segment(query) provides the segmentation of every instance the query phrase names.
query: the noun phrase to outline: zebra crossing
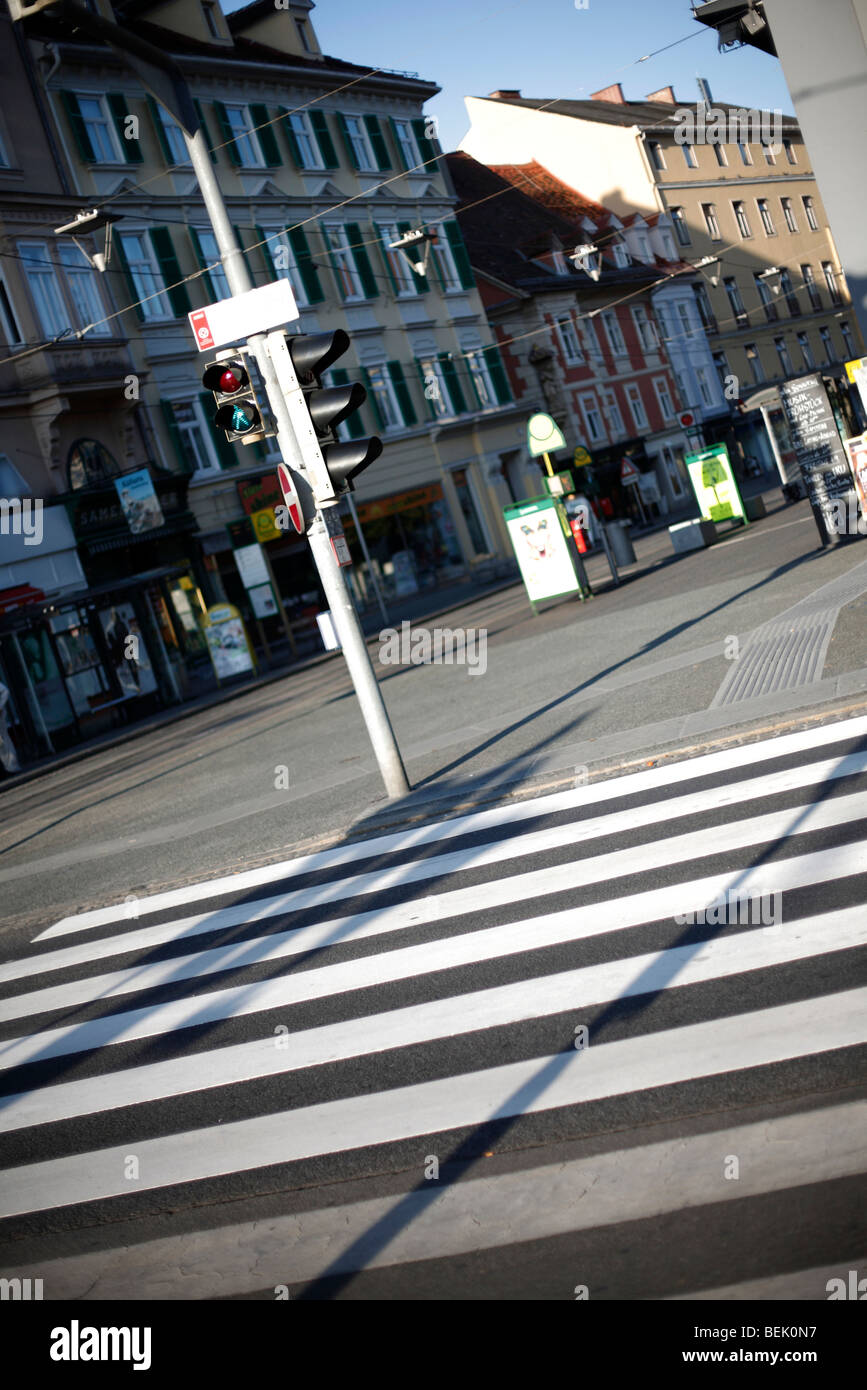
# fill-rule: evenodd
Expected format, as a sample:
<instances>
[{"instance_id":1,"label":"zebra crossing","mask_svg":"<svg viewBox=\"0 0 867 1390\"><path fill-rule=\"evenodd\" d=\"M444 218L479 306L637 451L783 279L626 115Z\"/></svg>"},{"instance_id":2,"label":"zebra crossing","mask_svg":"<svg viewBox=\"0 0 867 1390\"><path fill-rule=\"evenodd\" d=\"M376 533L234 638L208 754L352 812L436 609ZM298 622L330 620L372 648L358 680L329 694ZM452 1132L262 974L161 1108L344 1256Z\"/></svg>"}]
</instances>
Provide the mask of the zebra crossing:
<instances>
[{"instance_id":1,"label":"zebra crossing","mask_svg":"<svg viewBox=\"0 0 867 1390\"><path fill-rule=\"evenodd\" d=\"M835 1194L865 1171L864 1047L867 1042L867 856L867 718L856 718L342 844L276 864L74 914L44 926L24 954L0 962L0 1276L43 1277L46 1297L274 1297L274 1287L318 1289L387 1269L422 1281L425 1263L488 1252L512 1260L532 1241L591 1241L613 1223L671 1219L686 1207L716 1211L824 1185ZM269 1224L212 1219L228 1200L267 1201ZM737 1285L739 1270L695 1271L696 1288ZM735 1184L722 1179L723 1157L737 1155L746 1172ZM591 1189L595 1200L578 1208L573 1194Z\"/></svg>"}]
</instances>

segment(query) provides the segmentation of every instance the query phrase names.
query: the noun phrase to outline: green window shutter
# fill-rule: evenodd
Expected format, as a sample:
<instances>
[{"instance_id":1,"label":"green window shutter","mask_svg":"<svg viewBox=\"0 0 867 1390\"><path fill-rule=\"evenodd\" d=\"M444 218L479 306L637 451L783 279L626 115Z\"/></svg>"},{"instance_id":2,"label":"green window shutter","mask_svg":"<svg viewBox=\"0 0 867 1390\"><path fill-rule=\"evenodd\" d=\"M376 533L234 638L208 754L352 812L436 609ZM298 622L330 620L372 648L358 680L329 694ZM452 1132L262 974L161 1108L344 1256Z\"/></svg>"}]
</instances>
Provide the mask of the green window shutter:
<instances>
[{"instance_id":1,"label":"green window shutter","mask_svg":"<svg viewBox=\"0 0 867 1390\"><path fill-rule=\"evenodd\" d=\"M319 279L318 269L313 265L307 237L302 226L286 230L297 264L299 273L309 304L320 302L325 298Z\"/></svg>"},{"instance_id":2,"label":"green window shutter","mask_svg":"<svg viewBox=\"0 0 867 1390\"><path fill-rule=\"evenodd\" d=\"M260 251L266 267L266 272L270 281L279 278L273 259L273 248L277 245L275 233L266 233L262 227L256 225L254 228Z\"/></svg>"},{"instance_id":3,"label":"green window shutter","mask_svg":"<svg viewBox=\"0 0 867 1390\"><path fill-rule=\"evenodd\" d=\"M347 154L352 168L356 170L360 167L351 141L349 135L346 119L342 113L338 112L337 117L338 124Z\"/></svg>"},{"instance_id":4,"label":"green window shutter","mask_svg":"<svg viewBox=\"0 0 867 1390\"><path fill-rule=\"evenodd\" d=\"M269 112L265 104L251 104L249 108L254 126L257 127L256 133L267 167L279 167L283 162L275 136L274 127L270 122Z\"/></svg>"},{"instance_id":5,"label":"green window shutter","mask_svg":"<svg viewBox=\"0 0 867 1390\"><path fill-rule=\"evenodd\" d=\"M78 153L83 162L90 163L96 162L95 155L80 109L77 96L73 93L66 91L59 91L60 99L70 126Z\"/></svg>"},{"instance_id":6,"label":"green window shutter","mask_svg":"<svg viewBox=\"0 0 867 1390\"><path fill-rule=\"evenodd\" d=\"M415 363L429 417L433 420L437 419L437 413L432 400L427 394L428 383L425 371L421 361L416 358Z\"/></svg>"},{"instance_id":7,"label":"green window shutter","mask_svg":"<svg viewBox=\"0 0 867 1390\"><path fill-rule=\"evenodd\" d=\"M156 101L150 94L146 94L146 99L153 127L164 158L167 165L173 165L174 161Z\"/></svg>"},{"instance_id":8,"label":"green window shutter","mask_svg":"<svg viewBox=\"0 0 867 1390\"><path fill-rule=\"evenodd\" d=\"M317 108L308 113L310 122L318 145L323 164L328 169L335 169L339 167L339 162L333 142L329 131L325 113Z\"/></svg>"},{"instance_id":9,"label":"green window shutter","mask_svg":"<svg viewBox=\"0 0 867 1390\"><path fill-rule=\"evenodd\" d=\"M284 133L288 143L292 160L297 169L303 169L303 164L300 150L295 133L292 129L290 122L290 112L284 107L279 108L283 126Z\"/></svg>"},{"instance_id":10,"label":"green window shutter","mask_svg":"<svg viewBox=\"0 0 867 1390\"><path fill-rule=\"evenodd\" d=\"M160 406L164 420L174 452L181 467L186 472L191 471L191 462L184 446L183 439L175 418L172 402L160 398ZM213 400L209 395L208 399Z\"/></svg>"},{"instance_id":11,"label":"green window shutter","mask_svg":"<svg viewBox=\"0 0 867 1390\"><path fill-rule=\"evenodd\" d=\"M213 105L218 122L222 142L225 144L231 163L236 167L241 165L241 157L233 136L225 104L216 100Z\"/></svg>"},{"instance_id":12,"label":"green window shutter","mask_svg":"<svg viewBox=\"0 0 867 1390\"><path fill-rule=\"evenodd\" d=\"M411 426L417 423L417 416L407 384L405 380L402 367L399 361L388 361L387 367L398 401L405 426Z\"/></svg>"},{"instance_id":13,"label":"green window shutter","mask_svg":"<svg viewBox=\"0 0 867 1390\"><path fill-rule=\"evenodd\" d=\"M217 163L218 159L213 144L210 131L206 121L203 108L199 100L195 97L194 102L195 109L199 119L201 127L210 155L212 163Z\"/></svg>"},{"instance_id":14,"label":"green window shutter","mask_svg":"<svg viewBox=\"0 0 867 1390\"><path fill-rule=\"evenodd\" d=\"M143 162L144 157L139 139L130 139L125 136L125 128L126 118L132 114L129 109L129 102L121 93L109 92L106 96L120 144L126 162L139 163Z\"/></svg>"},{"instance_id":15,"label":"green window shutter","mask_svg":"<svg viewBox=\"0 0 867 1390\"><path fill-rule=\"evenodd\" d=\"M427 275L423 275L413 271L412 274L415 292L420 294L428 291L430 287L429 281ZM411 224L407 222L401 222L397 224L399 232L402 236L411 230ZM418 255L418 248L416 248L416 255ZM423 245L429 246L431 244L428 243Z\"/></svg>"},{"instance_id":16,"label":"green window shutter","mask_svg":"<svg viewBox=\"0 0 867 1390\"><path fill-rule=\"evenodd\" d=\"M144 311L139 303L139 293L134 282L123 245L122 234L116 233L113 238L112 244L116 251L117 258L126 279L129 293L129 301L134 307L136 315L140 322L144 319Z\"/></svg>"},{"instance_id":17,"label":"green window shutter","mask_svg":"<svg viewBox=\"0 0 867 1390\"><path fill-rule=\"evenodd\" d=\"M453 220L442 224L450 245L461 285L465 289L471 289L476 288L472 270L458 222Z\"/></svg>"},{"instance_id":18,"label":"green window shutter","mask_svg":"<svg viewBox=\"0 0 867 1390\"><path fill-rule=\"evenodd\" d=\"M160 269L172 309L177 317L182 317L191 311L191 304L186 285L178 282L183 279L183 274L175 253L169 230L165 227L150 228L149 235Z\"/></svg>"},{"instance_id":19,"label":"green window shutter","mask_svg":"<svg viewBox=\"0 0 867 1390\"><path fill-rule=\"evenodd\" d=\"M361 368L367 392L367 401L372 411L376 425L377 430L383 430L385 423L381 414L376 395L373 389L370 375L366 368Z\"/></svg>"},{"instance_id":20,"label":"green window shutter","mask_svg":"<svg viewBox=\"0 0 867 1390\"><path fill-rule=\"evenodd\" d=\"M389 171L392 167L387 147L379 119L376 115L365 115L363 119L373 151L378 171Z\"/></svg>"},{"instance_id":21,"label":"green window shutter","mask_svg":"<svg viewBox=\"0 0 867 1390\"><path fill-rule=\"evenodd\" d=\"M358 244L365 240L359 225L351 223L346 225L347 238L352 248L352 256L361 281L364 295L368 298L378 297L379 291L365 246Z\"/></svg>"},{"instance_id":22,"label":"green window shutter","mask_svg":"<svg viewBox=\"0 0 867 1390\"><path fill-rule=\"evenodd\" d=\"M397 158L396 167L399 170L405 170L408 168L399 139L394 118L390 118L393 144Z\"/></svg>"},{"instance_id":23,"label":"green window shutter","mask_svg":"<svg viewBox=\"0 0 867 1390\"><path fill-rule=\"evenodd\" d=\"M205 257L197 230L190 226L189 232L196 260L200 268L204 268L209 263ZM206 269L200 279L206 294L208 301L214 301L217 297L210 274Z\"/></svg>"},{"instance_id":24,"label":"green window shutter","mask_svg":"<svg viewBox=\"0 0 867 1390\"><path fill-rule=\"evenodd\" d=\"M360 412L356 410L347 419L344 424L351 439L356 439L363 436L365 432L363 419ZM331 381L335 387L347 384L349 379L347 370L341 368L331 370Z\"/></svg>"},{"instance_id":25,"label":"green window shutter","mask_svg":"<svg viewBox=\"0 0 867 1390\"><path fill-rule=\"evenodd\" d=\"M511 403L513 399L512 393L501 357L499 348L495 343L484 350L484 355L487 362L498 403L503 404Z\"/></svg>"},{"instance_id":26,"label":"green window shutter","mask_svg":"<svg viewBox=\"0 0 867 1390\"><path fill-rule=\"evenodd\" d=\"M414 133L421 160L425 161L428 172L436 172L430 161L435 160L441 153L439 142L434 138L426 134L428 120L424 118L416 118L410 122Z\"/></svg>"},{"instance_id":27,"label":"green window shutter","mask_svg":"<svg viewBox=\"0 0 867 1390\"><path fill-rule=\"evenodd\" d=\"M212 439L215 446L220 467L224 469L236 467L241 459L240 451L229 442L223 430L212 424L216 406L213 394L209 392L201 392L199 397Z\"/></svg>"},{"instance_id":28,"label":"green window shutter","mask_svg":"<svg viewBox=\"0 0 867 1390\"><path fill-rule=\"evenodd\" d=\"M437 359L440 363L453 409L456 414L464 413L467 409L467 404L458 375L456 365L452 357L447 353L438 354Z\"/></svg>"}]
</instances>

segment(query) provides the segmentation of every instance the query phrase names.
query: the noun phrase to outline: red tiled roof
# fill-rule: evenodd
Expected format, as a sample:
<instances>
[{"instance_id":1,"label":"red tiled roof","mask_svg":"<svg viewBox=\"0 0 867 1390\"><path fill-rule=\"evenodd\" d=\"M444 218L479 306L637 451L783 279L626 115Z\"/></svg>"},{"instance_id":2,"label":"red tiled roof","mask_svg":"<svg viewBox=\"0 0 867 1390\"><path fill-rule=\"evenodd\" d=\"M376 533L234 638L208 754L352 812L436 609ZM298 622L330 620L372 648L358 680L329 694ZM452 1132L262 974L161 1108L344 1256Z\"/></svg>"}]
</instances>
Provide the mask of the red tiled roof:
<instances>
[{"instance_id":1,"label":"red tiled roof","mask_svg":"<svg viewBox=\"0 0 867 1390\"><path fill-rule=\"evenodd\" d=\"M603 205L585 196L560 180L536 160L519 165L507 164L490 166L495 173L559 216L580 222L582 218L588 218L601 227L610 220L611 214Z\"/></svg>"}]
</instances>

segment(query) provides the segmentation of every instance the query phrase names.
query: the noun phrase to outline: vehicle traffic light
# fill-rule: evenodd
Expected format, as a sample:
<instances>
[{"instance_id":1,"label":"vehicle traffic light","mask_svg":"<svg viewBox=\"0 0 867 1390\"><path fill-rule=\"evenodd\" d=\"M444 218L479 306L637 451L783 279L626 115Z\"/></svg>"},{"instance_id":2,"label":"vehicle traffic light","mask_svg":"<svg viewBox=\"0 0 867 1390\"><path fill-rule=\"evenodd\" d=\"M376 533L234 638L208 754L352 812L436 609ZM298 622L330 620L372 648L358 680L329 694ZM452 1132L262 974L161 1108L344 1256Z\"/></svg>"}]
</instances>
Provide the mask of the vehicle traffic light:
<instances>
[{"instance_id":1,"label":"vehicle traffic light","mask_svg":"<svg viewBox=\"0 0 867 1390\"><path fill-rule=\"evenodd\" d=\"M261 408L246 364L241 356L233 356L209 364L203 374L202 380L205 387L213 392L217 406L214 418L215 424L224 430L230 442L251 443L266 437L267 432Z\"/></svg>"},{"instance_id":2,"label":"vehicle traffic light","mask_svg":"<svg viewBox=\"0 0 867 1390\"><path fill-rule=\"evenodd\" d=\"M353 480L383 452L383 443L374 435L337 443L333 433L338 426L360 408L368 397L364 386L356 382L327 387L322 386L321 376L349 349L351 340L345 330L339 329L329 333L286 337L288 354L315 438L316 448L305 452L305 463L317 500L326 501L353 489Z\"/></svg>"}]
</instances>

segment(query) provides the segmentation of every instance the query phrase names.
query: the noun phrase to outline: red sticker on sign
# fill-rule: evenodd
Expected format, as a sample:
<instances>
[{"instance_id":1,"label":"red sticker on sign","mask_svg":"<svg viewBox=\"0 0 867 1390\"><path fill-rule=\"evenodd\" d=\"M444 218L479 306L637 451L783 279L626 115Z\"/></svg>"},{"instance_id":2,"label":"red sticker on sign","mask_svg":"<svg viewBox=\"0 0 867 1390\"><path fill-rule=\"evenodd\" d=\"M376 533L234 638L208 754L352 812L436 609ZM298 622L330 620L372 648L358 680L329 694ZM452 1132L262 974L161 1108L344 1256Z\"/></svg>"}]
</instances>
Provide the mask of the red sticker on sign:
<instances>
[{"instance_id":1,"label":"red sticker on sign","mask_svg":"<svg viewBox=\"0 0 867 1390\"><path fill-rule=\"evenodd\" d=\"M199 351L207 350L215 346L205 309L189 313L188 317L195 336L196 344Z\"/></svg>"}]
</instances>

